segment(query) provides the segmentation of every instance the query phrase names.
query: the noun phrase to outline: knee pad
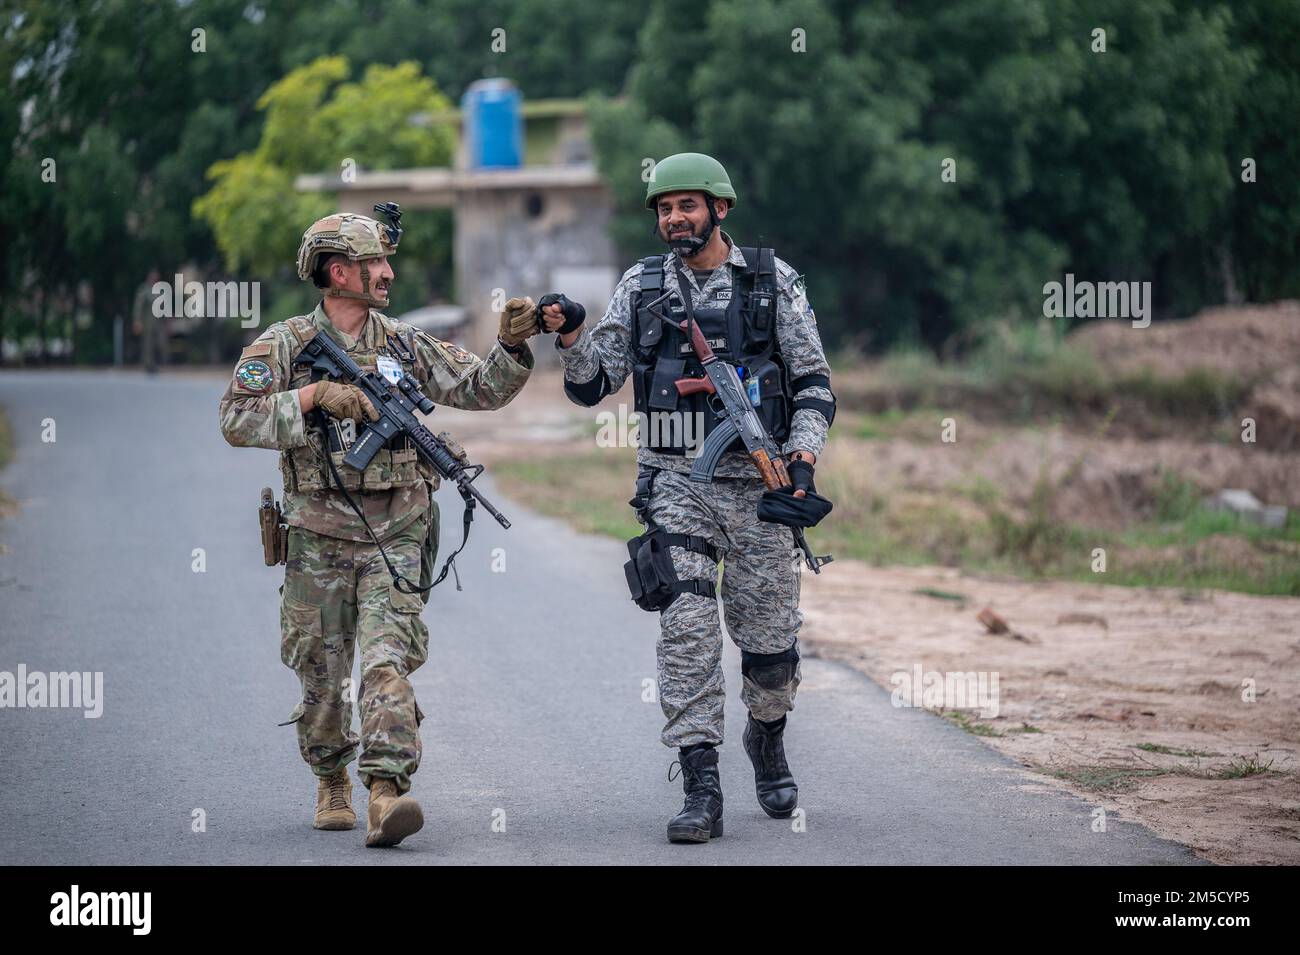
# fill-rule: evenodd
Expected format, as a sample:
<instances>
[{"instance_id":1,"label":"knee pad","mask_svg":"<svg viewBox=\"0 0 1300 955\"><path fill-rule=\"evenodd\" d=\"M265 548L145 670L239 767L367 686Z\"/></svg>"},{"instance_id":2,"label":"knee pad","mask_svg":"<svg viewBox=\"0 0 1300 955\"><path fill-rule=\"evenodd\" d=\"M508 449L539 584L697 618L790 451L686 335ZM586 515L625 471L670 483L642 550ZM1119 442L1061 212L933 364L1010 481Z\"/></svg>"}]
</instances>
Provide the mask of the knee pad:
<instances>
[{"instance_id":1,"label":"knee pad","mask_svg":"<svg viewBox=\"0 0 1300 955\"><path fill-rule=\"evenodd\" d=\"M742 674L750 679L760 687L767 690L781 690L794 681L797 664L800 659L796 643L786 650L771 654L763 654L742 650Z\"/></svg>"}]
</instances>

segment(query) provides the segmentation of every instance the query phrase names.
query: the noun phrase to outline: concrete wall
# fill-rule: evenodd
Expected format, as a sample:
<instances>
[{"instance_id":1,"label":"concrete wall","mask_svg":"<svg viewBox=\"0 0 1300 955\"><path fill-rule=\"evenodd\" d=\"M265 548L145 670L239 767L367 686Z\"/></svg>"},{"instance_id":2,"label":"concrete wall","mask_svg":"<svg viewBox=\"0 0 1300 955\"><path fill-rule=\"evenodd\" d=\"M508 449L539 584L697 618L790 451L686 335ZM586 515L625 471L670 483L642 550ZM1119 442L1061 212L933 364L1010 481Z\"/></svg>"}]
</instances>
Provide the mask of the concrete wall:
<instances>
[{"instance_id":1,"label":"concrete wall","mask_svg":"<svg viewBox=\"0 0 1300 955\"><path fill-rule=\"evenodd\" d=\"M606 188L598 187L487 189L461 192L456 199L455 255L458 298L472 316L471 348L482 351L493 344L499 320L497 309L510 295L529 295L535 298L556 290L584 303L591 321L600 317L623 270L616 259L616 251L608 233L612 202ZM550 337L534 350L541 362L554 361Z\"/></svg>"}]
</instances>

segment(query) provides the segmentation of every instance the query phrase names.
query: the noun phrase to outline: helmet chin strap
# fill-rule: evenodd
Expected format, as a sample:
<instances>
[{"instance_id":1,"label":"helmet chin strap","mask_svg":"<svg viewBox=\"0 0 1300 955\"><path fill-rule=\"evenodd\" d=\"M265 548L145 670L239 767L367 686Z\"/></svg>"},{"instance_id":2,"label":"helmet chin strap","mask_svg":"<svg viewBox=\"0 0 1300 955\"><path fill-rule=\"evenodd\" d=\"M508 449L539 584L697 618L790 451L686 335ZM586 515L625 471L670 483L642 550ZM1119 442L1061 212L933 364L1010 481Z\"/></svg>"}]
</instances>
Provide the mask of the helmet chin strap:
<instances>
[{"instance_id":1,"label":"helmet chin strap","mask_svg":"<svg viewBox=\"0 0 1300 955\"><path fill-rule=\"evenodd\" d=\"M326 297L346 298L361 301L375 308L383 308L387 306L387 302L378 299L370 293L370 275L365 261L360 261L360 274L362 281L362 292L357 292L339 288L332 288L326 291Z\"/></svg>"},{"instance_id":2,"label":"helmet chin strap","mask_svg":"<svg viewBox=\"0 0 1300 955\"><path fill-rule=\"evenodd\" d=\"M699 236L693 235L683 238L668 240L668 245L684 258L691 258L698 254L709 242L717 225L718 221L712 199L711 198L708 205L710 222ZM658 225L656 220L655 229L655 235L662 238Z\"/></svg>"}]
</instances>

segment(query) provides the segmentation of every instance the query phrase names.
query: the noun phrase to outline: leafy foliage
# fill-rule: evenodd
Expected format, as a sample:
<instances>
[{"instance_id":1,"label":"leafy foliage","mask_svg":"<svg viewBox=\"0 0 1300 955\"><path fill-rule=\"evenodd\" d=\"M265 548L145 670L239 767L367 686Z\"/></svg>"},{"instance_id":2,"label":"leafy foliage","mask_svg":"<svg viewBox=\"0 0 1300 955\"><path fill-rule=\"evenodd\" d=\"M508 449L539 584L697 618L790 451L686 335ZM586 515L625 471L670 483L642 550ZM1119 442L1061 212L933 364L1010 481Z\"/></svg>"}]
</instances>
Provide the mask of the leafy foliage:
<instances>
[{"instance_id":1,"label":"leafy foliage","mask_svg":"<svg viewBox=\"0 0 1300 955\"><path fill-rule=\"evenodd\" d=\"M408 122L412 115L449 109L473 80L488 75L513 78L528 98L592 96L598 158L619 202L614 234L629 258L656 249L641 202L643 162L684 148L712 152L726 163L742 197L726 228L747 244L761 237L804 273L828 344L876 350L898 342L957 351L977 345L993 324L1041 315L1042 285L1072 270L1080 279L1152 281L1158 317L1189 314L1209 303L1300 296L1300 139L1290 133L1300 106L1300 6L1288 0L657 0L641 5L578 0L316 0L197 0L143 4L129 0L10 0L0 12L0 135L12 146L0 165L0 223L9 238L0 268L0 338L72 336L82 359L102 354L147 270L268 275L287 266L297 234L324 206L290 187L299 172L336 171L345 156L370 170L444 161L446 127ZM443 217L429 216L426 260L442 271L450 254ZM49 159L57 165L56 182L41 179ZM1093 50L1097 29L1105 30L1106 52ZM1246 161L1255 164L1255 182L1242 181Z\"/></svg>"},{"instance_id":2,"label":"leafy foliage","mask_svg":"<svg viewBox=\"0 0 1300 955\"><path fill-rule=\"evenodd\" d=\"M334 203L325 195L295 193L292 180L297 173L322 171L349 162L357 168L393 168L449 164L455 146L450 131L437 124L413 125L410 118L447 112L451 104L413 62L390 67L371 65L360 82L345 82L350 67L345 57L324 57L294 70L270 87L256 105L267 113L261 140L256 149L213 164L208 174L214 186L193 204L193 214L209 223L228 268L268 279L295 260L298 243L305 225L329 213Z\"/></svg>"}]
</instances>

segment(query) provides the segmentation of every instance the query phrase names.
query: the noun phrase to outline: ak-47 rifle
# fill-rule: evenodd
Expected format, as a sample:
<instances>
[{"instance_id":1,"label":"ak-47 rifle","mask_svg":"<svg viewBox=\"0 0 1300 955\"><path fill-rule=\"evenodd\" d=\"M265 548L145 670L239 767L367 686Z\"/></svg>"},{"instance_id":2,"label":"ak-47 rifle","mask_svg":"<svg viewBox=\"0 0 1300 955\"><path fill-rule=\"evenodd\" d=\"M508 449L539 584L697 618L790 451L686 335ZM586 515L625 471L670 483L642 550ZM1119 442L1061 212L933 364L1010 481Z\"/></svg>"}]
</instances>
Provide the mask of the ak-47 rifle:
<instances>
[{"instance_id":1,"label":"ak-47 rifle","mask_svg":"<svg viewBox=\"0 0 1300 955\"><path fill-rule=\"evenodd\" d=\"M687 283L679 268L678 277L687 316L681 323L673 321L661 310L655 312L661 320L682 330L706 373L702 378L686 377L675 381L678 394L684 396L700 393L716 395L724 408L725 420L719 423L705 440L693 463L690 479L699 482L709 482L724 451L739 437L769 491L792 486L782 452L763 424L750 401L734 366L718 358L704 337L695 319ZM791 527L792 534L810 569L819 575L821 566L834 560L831 555L814 556L808 544L802 527ZM652 310L673 293L667 292L648 306Z\"/></svg>"}]
</instances>

